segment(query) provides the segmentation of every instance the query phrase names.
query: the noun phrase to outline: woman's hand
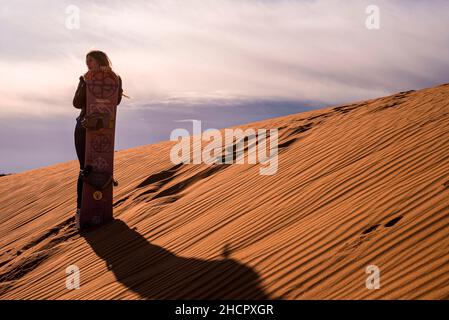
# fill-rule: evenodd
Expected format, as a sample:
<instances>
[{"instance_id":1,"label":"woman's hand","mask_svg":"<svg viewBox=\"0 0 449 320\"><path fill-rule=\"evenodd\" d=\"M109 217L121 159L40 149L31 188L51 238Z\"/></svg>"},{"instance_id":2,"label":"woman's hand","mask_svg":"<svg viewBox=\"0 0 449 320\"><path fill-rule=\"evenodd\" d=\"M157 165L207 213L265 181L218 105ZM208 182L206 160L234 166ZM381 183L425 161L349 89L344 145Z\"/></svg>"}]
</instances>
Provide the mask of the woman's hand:
<instances>
[{"instance_id":1,"label":"woman's hand","mask_svg":"<svg viewBox=\"0 0 449 320\"><path fill-rule=\"evenodd\" d=\"M80 123L83 128L87 128L87 120L84 118L83 118Z\"/></svg>"}]
</instances>

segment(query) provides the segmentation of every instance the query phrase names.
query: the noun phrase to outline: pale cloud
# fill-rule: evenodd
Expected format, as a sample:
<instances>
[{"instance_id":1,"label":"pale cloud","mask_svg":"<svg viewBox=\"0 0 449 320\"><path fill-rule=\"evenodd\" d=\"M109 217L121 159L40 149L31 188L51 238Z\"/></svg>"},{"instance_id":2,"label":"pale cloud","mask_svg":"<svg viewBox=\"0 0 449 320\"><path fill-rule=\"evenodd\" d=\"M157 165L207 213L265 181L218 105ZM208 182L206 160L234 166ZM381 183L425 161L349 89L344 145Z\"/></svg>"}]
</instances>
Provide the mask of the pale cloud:
<instances>
[{"instance_id":1,"label":"pale cloud","mask_svg":"<svg viewBox=\"0 0 449 320\"><path fill-rule=\"evenodd\" d=\"M133 99L124 103L128 107L190 103L206 104L216 100L232 102L259 99L281 99L335 103L374 97L396 91L432 85L446 81L449 70L448 39L449 25L447 1L375 1L381 11L381 30L366 30L365 25L365 9L372 1L234 1L230 0L126 1L41 1L1 1L0 18L1 49L0 54L0 116L21 114L58 115L73 112L70 102L79 77L84 71L84 55L89 49L96 48L104 50L109 54L118 73L122 76L126 91ZM79 5L81 16L81 27L78 31L65 29L65 7L70 4Z\"/></svg>"}]
</instances>

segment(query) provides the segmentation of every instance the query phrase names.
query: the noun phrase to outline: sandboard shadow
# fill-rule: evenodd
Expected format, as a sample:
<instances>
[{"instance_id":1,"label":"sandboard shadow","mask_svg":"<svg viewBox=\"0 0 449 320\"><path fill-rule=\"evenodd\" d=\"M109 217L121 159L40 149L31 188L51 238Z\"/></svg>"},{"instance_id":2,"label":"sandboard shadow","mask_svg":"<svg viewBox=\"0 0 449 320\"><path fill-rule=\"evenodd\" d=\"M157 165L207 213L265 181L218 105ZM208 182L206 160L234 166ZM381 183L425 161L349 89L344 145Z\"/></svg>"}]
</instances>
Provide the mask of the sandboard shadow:
<instances>
[{"instance_id":1,"label":"sandboard shadow","mask_svg":"<svg viewBox=\"0 0 449 320\"><path fill-rule=\"evenodd\" d=\"M135 230L131 229L121 220L114 220L101 228L82 235L98 256L106 262L107 268L113 272L117 280L144 299L256 299L271 299L262 289L259 276L253 269L232 259L225 257L219 260L204 260L193 258L187 258L175 255L170 251L149 242Z\"/></svg>"}]
</instances>

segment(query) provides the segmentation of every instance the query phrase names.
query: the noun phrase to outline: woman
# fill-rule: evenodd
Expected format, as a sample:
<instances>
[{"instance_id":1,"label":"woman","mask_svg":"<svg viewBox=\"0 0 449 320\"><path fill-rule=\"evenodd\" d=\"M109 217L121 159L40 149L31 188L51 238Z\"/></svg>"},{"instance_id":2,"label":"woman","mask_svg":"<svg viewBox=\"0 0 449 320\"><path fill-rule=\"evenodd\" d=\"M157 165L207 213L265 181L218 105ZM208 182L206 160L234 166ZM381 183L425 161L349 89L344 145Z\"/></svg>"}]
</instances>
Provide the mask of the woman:
<instances>
[{"instance_id":1,"label":"woman","mask_svg":"<svg viewBox=\"0 0 449 320\"><path fill-rule=\"evenodd\" d=\"M86 132L85 124L86 124L85 116L86 112L86 86L85 77L89 71L92 72L103 69L111 69L111 62L107 55L101 51L91 51L86 56L86 64L88 68L88 72L79 78L79 82L73 101L73 106L78 109L81 109L80 115L76 118L76 125L74 134L76 151L80 166L80 170L77 183L77 205L76 220L78 224L82 199L82 192L83 186L82 171L84 168L85 154ZM123 92L122 87L122 82L120 76L118 76L119 83L118 98L117 105L120 104Z\"/></svg>"}]
</instances>

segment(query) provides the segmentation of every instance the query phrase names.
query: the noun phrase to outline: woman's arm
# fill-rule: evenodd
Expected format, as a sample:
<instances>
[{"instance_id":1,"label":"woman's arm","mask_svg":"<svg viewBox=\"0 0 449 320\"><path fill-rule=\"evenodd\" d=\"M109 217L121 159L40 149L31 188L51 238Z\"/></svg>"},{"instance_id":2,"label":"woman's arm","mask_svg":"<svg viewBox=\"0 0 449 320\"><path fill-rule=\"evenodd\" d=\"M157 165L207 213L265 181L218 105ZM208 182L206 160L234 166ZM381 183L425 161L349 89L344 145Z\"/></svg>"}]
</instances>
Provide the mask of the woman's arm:
<instances>
[{"instance_id":1,"label":"woman's arm","mask_svg":"<svg viewBox=\"0 0 449 320\"><path fill-rule=\"evenodd\" d=\"M118 96L118 100L117 105L119 105L122 99L123 90L122 87L122 81L120 76L118 76L119 84Z\"/></svg>"},{"instance_id":2,"label":"woman's arm","mask_svg":"<svg viewBox=\"0 0 449 320\"><path fill-rule=\"evenodd\" d=\"M83 77L81 75L79 79L80 80L76 91L73 100L73 106L78 109L80 109L85 108L86 104L86 85Z\"/></svg>"}]
</instances>

